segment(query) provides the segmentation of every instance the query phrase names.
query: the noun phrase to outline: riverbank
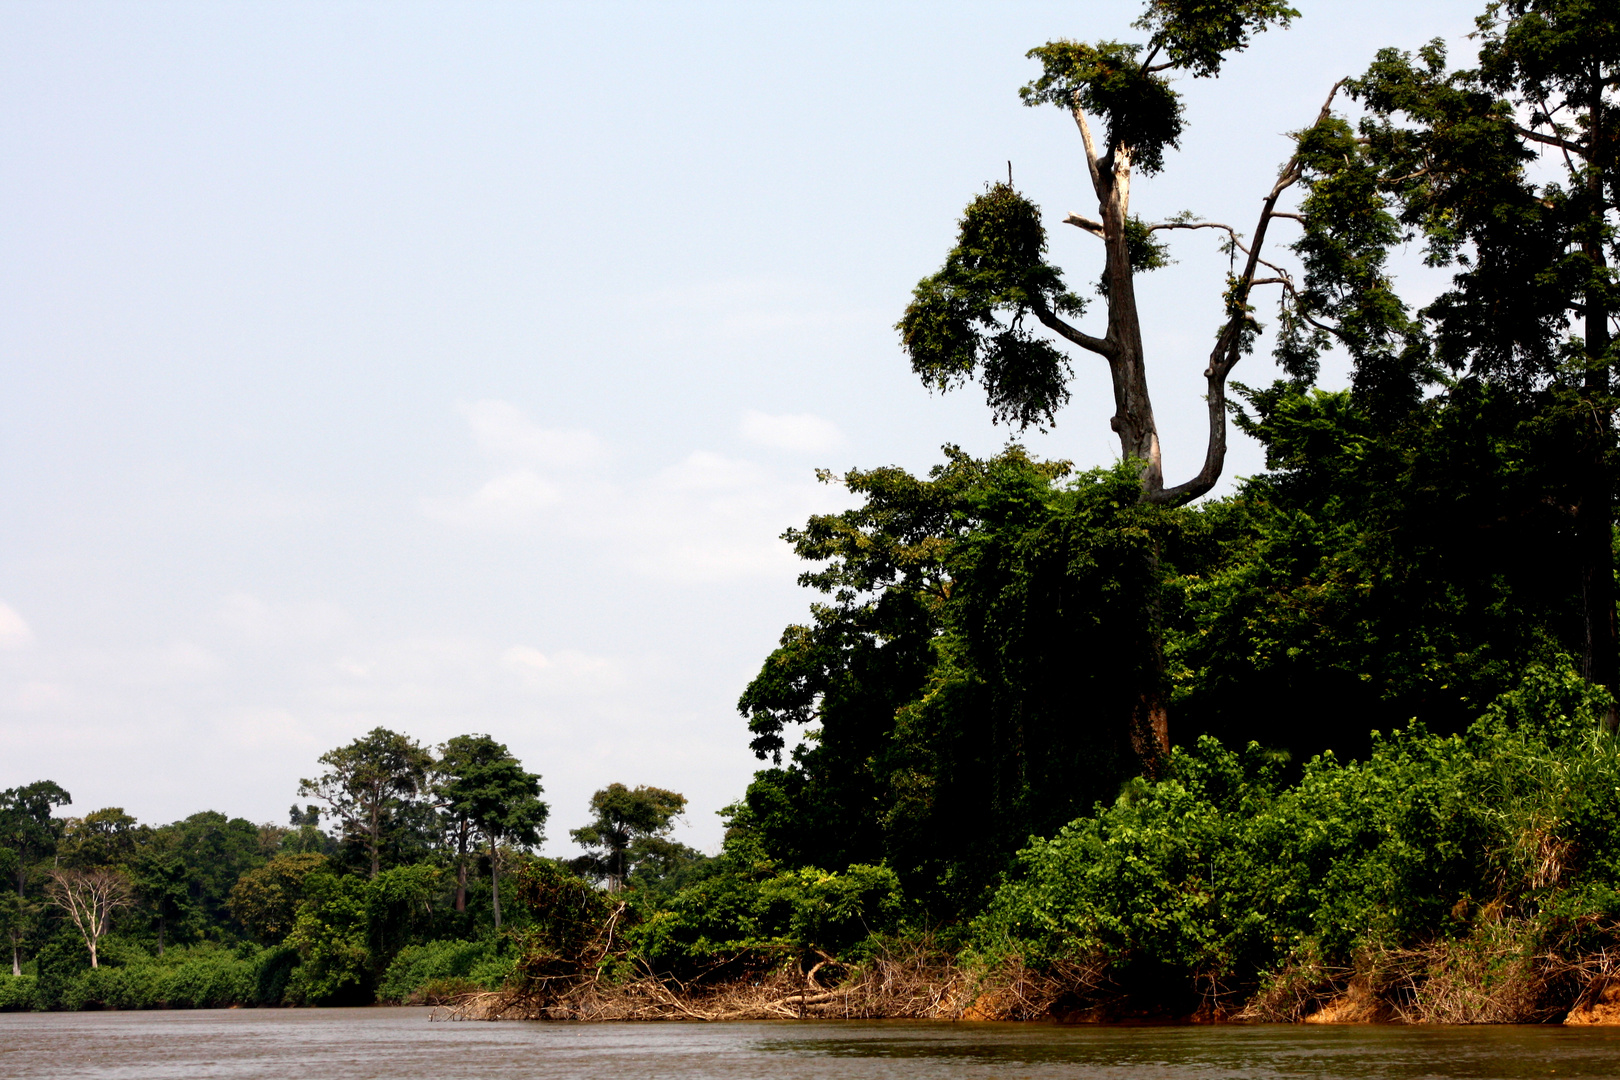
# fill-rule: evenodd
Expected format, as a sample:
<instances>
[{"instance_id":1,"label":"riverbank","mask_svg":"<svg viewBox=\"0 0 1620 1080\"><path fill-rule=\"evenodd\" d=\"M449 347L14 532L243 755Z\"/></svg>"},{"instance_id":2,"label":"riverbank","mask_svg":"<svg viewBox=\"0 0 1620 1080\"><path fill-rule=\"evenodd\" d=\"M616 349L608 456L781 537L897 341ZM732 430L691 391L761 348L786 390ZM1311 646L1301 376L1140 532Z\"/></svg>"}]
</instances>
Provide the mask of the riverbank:
<instances>
[{"instance_id":1,"label":"riverbank","mask_svg":"<svg viewBox=\"0 0 1620 1080\"><path fill-rule=\"evenodd\" d=\"M1209 737L1173 751L1165 778L1128 784L1113 802L1025 844L996 882L952 915L929 867L787 865L771 856L761 821L738 808L722 851L683 879L605 888L553 860L514 856L502 875L508 916L502 930L466 940L447 936L442 876L429 865L392 868L371 879L324 866L282 898L297 922L279 943L194 943L156 956L134 941L107 936L95 971L84 948L64 932L29 959L38 981L0 979L0 1008L78 1010L456 1001L464 1015L577 1020L834 1018L1460 1024L1607 1022L1620 1008L1620 838L1620 743L1602 730L1596 711L1608 701L1567 668L1536 668L1463 734L1441 737L1416 725L1377 739L1365 760L1343 763L1325 754L1291 774L1263 747L1230 750Z\"/></svg>"},{"instance_id":2,"label":"riverbank","mask_svg":"<svg viewBox=\"0 0 1620 1080\"><path fill-rule=\"evenodd\" d=\"M1566 1003L1546 995L1557 980L1499 982L1495 987L1447 985L1444 995L1418 980L1376 982L1364 975L1301 997L1289 1014L1280 1014L1276 997L1252 1000L1233 1010L1208 999L1179 1009L1163 998L1133 997L1108 984L1101 970L1071 964L1038 972L1015 961L973 971L947 956L922 952L883 957L836 980L782 970L727 982L692 987L650 977L610 983L597 979L510 986L502 990L432 989L407 1002L379 1001L385 1007L433 1006L432 1018L442 1020L535 1020L589 1023L654 1021L899 1020L946 1022L1056 1022L1068 1024L1187 1025L1277 1023L1312 1025L1411 1025L1526 1024L1620 1027L1620 979L1599 976L1563 987L1576 995ZM251 963L220 964L212 979L199 978L196 964L164 983L148 971L104 968L84 974L53 1012L131 1012L284 1007L285 1001L260 994ZM0 975L0 1012L42 1012L36 977Z\"/></svg>"},{"instance_id":3,"label":"riverbank","mask_svg":"<svg viewBox=\"0 0 1620 1080\"><path fill-rule=\"evenodd\" d=\"M1522 965L1501 964L1493 974L1474 971L1475 981L1463 984L1453 970L1387 964L1376 970L1306 986L1300 974L1272 981L1263 992L1237 1004L1214 995L1131 991L1109 982L1106 967L1067 963L1034 969L1016 960L970 967L947 955L914 949L906 953L884 955L832 980L785 970L707 985L685 986L653 977L608 983L598 978L559 979L515 984L499 991L466 994L442 1004L436 1015L442 1019L608 1022L672 1020L922 1020L952 1022L1056 1022L1072 1024L1188 1024L1419 1025L1557 1024L1620 1027L1620 979L1608 974L1606 954L1576 964L1544 956Z\"/></svg>"}]
</instances>

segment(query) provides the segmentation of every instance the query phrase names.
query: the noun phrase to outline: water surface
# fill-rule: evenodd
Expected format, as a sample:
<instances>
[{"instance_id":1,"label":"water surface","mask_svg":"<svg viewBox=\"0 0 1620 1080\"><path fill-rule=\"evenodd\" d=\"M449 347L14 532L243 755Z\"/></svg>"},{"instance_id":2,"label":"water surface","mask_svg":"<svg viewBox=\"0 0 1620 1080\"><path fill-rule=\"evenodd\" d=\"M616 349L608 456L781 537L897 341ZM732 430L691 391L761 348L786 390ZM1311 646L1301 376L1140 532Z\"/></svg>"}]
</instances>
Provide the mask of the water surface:
<instances>
[{"instance_id":1,"label":"water surface","mask_svg":"<svg viewBox=\"0 0 1620 1080\"><path fill-rule=\"evenodd\" d=\"M237 1010L107 1013L0 1014L0 1077L34 1080L201 1080L456 1080L706 1078L729 1080L873 1080L998 1077L1026 1080L1265 1080L1301 1077L1330 1080L1571 1077L1620 1078L1620 1029L1539 1027L1113 1027L1028 1024L792 1021L774 1023L676 1024L429 1023L429 1009Z\"/></svg>"}]
</instances>

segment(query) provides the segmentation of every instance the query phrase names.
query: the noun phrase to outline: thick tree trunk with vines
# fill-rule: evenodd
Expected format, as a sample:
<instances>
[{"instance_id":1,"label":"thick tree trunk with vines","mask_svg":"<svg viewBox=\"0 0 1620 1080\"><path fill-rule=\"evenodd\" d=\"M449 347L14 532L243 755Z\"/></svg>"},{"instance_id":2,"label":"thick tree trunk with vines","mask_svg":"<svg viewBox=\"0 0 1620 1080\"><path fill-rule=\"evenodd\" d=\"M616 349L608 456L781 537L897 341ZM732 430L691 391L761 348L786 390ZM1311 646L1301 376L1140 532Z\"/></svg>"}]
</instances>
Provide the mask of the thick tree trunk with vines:
<instances>
[{"instance_id":1,"label":"thick tree trunk with vines","mask_svg":"<svg viewBox=\"0 0 1620 1080\"><path fill-rule=\"evenodd\" d=\"M1576 514L1576 539L1580 554L1584 628L1583 676L1620 698L1620 635L1617 635L1612 546L1612 502L1603 437L1609 433L1605 430L1592 432L1593 447L1588 451ZM1611 733L1617 728L1617 709L1612 703L1605 716L1605 725ZM1587 421L1592 427L1608 428L1599 418Z\"/></svg>"},{"instance_id":2,"label":"thick tree trunk with vines","mask_svg":"<svg viewBox=\"0 0 1620 1080\"><path fill-rule=\"evenodd\" d=\"M1612 341L1610 323L1613 311L1604 288L1590 288L1584 297L1584 336L1588 362L1584 378L1586 446L1582 449L1576 510L1576 535L1581 571L1584 631L1583 675L1620 701L1620 630L1616 623L1613 542L1613 482L1610 458L1614 434L1609 412L1612 383L1608 354ZM1603 96L1604 81L1600 67L1587 101L1588 134L1586 192L1590 218L1581 249L1592 264L1593 279L1603 277L1608 269L1603 234L1608 208L1605 197L1613 162L1606 162L1604 122L1608 115ZM1620 709L1612 702L1605 716L1605 726L1612 733L1620 726Z\"/></svg>"},{"instance_id":3,"label":"thick tree trunk with vines","mask_svg":"<svg viewBox=\"0 0 1620 1080\"><path fill-rule=\"evenodd\" d=\"M496 839L490 838L490 856L492 887L492 903L494 927L498 930L501 925L499 868L499 851Z\"/></svg>"},{"instance_id":4,"label":"thick tree trunk with vines","mask_svg":"<svg viewBox=\"0 0 1620 1080\"><path fill-rule=\"evenodd\" d=\"M469 826L463 818L458 824L456 836L456 889L453 910L463 913L466 909L466 897L468 870L467 866Z\"/></svg>"},{"instance_id":5,"label":"thick tree trunk with vines","mask_svg":"<svg viewBox=\"0 0 1620 1080\"><path fill-rule=\"evenodd\" d=\"M1071 111L1083 141L1090 180L1098 201L1099 221L1072 214L1065 220L1103 241L1105 248L1104 288L1108 311L1107 336L1094 339L1043 306L1035 309L1043 324L1071 342L1103 357L1109 365L1116 410L1110 425L1119 437L1123 460L1142 462L1141 484L1143 501L1163 505L1181 505L1210 492L1223 471L1226 448L1226 389L1228 376L1241 355L1249 318L1249 294L1257 284L1293 285L1286 274L1259 256L1280 195L1303 175L1297 156L1285 165L1263 203L1258 223L1247 247L1232 227L1215 223L1178 221L1149 226L1149 230L1213 228L1223 230L1245 258L1244 269L1229 282L1227 317L1205 369L1208 433L1205 461L1196 476L1181 484L1166 488L1160 442L1147 383L1146 363L1129 250L1130 191L1132 162L1130 147L1119 144L1100 150L1084 111L1077 104ZM1168 718L1161 637L1155 617L1145 643L1147 671L1129 722L1130 743L1147 776L1161 775L1169 751ZM1325 119L1340 85L1335 84L1317 119ZM1262 266L1279 276L1259 278Z\"/></svg>"},{"instance_id":6,"label":"thick tree trunk with vines","mask_svg":"<svg viewBox=\"0 0 1620 1080\"><path fill-rule=\"evenodd\" d=\"M1607 411L1612 379L1605 359L1611 342L1609 326L1610 311L1598 296L1588 295L1585 317L1586 344L1590 361L1585 377L1587 444L1584 448L1575 524L1581 571L1584 626L1583 676L1620 700L1620 632L1616 620L1614 578L1612 480L1609 458L1613 439L1612 425ZM1620 725L1620 710L1612 703L1604 719L1610 733ZM1605 259L1600 242L1589 242L1586 253L1602 268Z\"/></svg>"}]
</instances>

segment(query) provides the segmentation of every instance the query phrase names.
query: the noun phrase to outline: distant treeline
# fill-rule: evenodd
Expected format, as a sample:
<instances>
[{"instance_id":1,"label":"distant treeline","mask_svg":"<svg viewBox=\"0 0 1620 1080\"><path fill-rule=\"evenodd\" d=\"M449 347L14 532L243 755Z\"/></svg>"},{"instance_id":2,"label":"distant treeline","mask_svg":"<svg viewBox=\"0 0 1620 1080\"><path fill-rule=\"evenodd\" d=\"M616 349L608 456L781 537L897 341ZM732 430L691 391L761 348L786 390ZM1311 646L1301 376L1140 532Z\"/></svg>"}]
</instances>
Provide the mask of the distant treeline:
<instances>
[{"instance_id":1,"label":"distant treeline","mask_svg":"<svg viewBox=\"0 0 1620 1080\"><path fill-rule=\"evenodd\" d=\"M8 883L0 911L12 974L0 978L0 1008L119 1008L352 1003L433 999L473 989L499 987L512 972L529 912L520 905L511 917L514 883L502 874L531 864L547 813L538 778L488 735L460 735L432 751L381 727L319 759L326 771L300 784L299 794L316 801L291 807L287 825L260 824L207 811L167 825L145 826L117 807L58 817L71 795L49 780L0 793L0 867ZM614 890L632 883L656 889L705 859L667 836L686 800L675 792L613 784L593 797L594 821L573 834L586 850L571 867Z\"/></svg>"}]
</instances>

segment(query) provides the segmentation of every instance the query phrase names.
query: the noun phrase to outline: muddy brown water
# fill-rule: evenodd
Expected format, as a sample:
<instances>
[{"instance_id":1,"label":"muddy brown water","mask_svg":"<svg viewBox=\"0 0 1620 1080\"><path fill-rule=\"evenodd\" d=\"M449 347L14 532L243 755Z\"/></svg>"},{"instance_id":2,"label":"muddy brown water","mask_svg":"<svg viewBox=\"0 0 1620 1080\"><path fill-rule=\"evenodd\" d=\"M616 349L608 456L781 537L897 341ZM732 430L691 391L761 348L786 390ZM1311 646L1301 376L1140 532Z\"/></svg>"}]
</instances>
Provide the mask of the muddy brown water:
<instances>
[{"instance_id":1,"label":"muddy brown water","mask_svg":"<svg viewBox=\"0 0 1620 1080\"><path fill-rule=\"evenodd\" d=\"M1620 1078L1620 1029L1537 1027L1119 1027L976 1023L834 1022L605 1024L430 1022L429 1009L241 1010L55 1014L0 1014L0 1077L33 1080L172 1080L260 1078L279 1080L460 1080L543 1078L774 1080L871 1080L991 1077L1090 1080L1263 1080L1302 1077L1324 1080L1553 1077Z\"/></svg>"}]
</instances>

